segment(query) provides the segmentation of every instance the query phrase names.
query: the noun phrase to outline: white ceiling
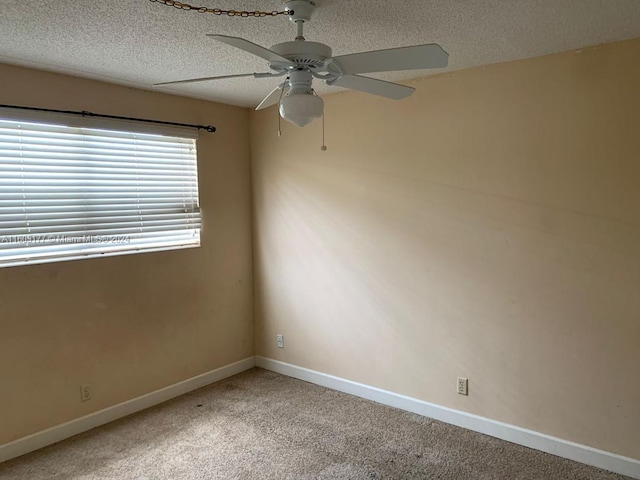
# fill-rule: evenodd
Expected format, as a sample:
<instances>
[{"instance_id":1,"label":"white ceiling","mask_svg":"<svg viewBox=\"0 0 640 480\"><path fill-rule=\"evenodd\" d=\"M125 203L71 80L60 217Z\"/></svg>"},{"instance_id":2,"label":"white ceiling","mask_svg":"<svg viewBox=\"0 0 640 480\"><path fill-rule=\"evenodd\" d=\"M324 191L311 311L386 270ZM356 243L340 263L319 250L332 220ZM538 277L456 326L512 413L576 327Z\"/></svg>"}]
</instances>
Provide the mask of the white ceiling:
<instances>
[{"instance_id":1,"label":"white ceiling","mask_svg":"<svg viewBox=\"0 0 640 480\"><path fill-rule=\"evenodd\" d=\"M207 76L268 71L265 61L205 37L206 32L239 36L268 47L274 44L295 39L295 27L284 17L254 19L231 18L181 11L145 0L0 0L0 62L34 67L148 89L157 82ZM618 40L640 37L640 0L316 0L317 9L305 33L306 39L325 43L332 47L335 55L433 42L438 43L450 53L450 70L538 56ZM234 79L179 86L163 87L163 91L244 106L255 106L278 83L278 79ZM282 0L181 0L196 5L241 10L279 10L284 5ZM427 75L431 71L413 71L371 76L391 80L398 80ZM322 93L333 90L317 81L313 84Z\"/></svg>"}]
</instances>

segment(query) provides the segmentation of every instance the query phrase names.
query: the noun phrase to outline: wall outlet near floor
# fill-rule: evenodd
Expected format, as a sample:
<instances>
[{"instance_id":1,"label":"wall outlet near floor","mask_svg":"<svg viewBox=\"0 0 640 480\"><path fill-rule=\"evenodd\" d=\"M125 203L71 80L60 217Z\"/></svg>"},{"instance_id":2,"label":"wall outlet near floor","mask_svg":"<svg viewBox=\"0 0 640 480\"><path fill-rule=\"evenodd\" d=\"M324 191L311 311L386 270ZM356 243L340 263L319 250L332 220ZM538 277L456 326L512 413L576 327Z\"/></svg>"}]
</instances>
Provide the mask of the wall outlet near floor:
<instances>
[{"instance_id":1,"label":"wall outlet near floor","mask_svg":"<svg viewBox=\"0 0 640 480\"><path fill-rule=\"evenodd\" d=\"M468 378L458 377L457 380L457 392L459 395L463 395L467 396L468 394Z\"/></svg>"},{"instance_id":2,"label":"wall outlet near floor","mask_svg":"<svg viewBox=\"0 0 640 480\"><path fill-rule=\"evenodd\" d=\"M279 348L284 348L284 335L280 335L280 334L276 336L277 346Z\"/></svg>"},{"instance_id":3,"label":"wall outlet near floor","mask_svg":"<svg viewBox=\"0 0 640 480\"><path fill-rule=\"evenodd\" d=\"M80 389L81 391L81 401L84 402L90 400L92 397L92 392L91 385L89 384L83 384Z\"/></svg>"}]
</instances>

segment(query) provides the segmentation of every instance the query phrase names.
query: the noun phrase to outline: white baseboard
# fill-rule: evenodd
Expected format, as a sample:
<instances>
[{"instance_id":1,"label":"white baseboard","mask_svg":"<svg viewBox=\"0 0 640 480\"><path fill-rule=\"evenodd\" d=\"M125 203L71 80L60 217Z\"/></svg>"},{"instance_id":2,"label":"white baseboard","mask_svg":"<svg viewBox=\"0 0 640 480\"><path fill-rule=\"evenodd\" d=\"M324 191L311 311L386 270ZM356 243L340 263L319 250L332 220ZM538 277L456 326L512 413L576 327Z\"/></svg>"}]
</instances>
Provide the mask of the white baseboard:
<instances>
[{"instance_id":1,"label":"white baseboard","mask_svg":"<svg viewBox=\"0 0 640 480\"><path fill-rule=\"evenodd\" d=\"M634 478L640 479L640 460L630 458L604 451L505 423L445 407L326 374L264 357L256 356L256 366L268 370L336 390L441 421L531 448Z\"/></svg>"},{"instance_id":2,"label":"white baseboard","mask_svg":"<svg viewBox=\"0 0 640 480\"><path fill-rule=\"evenodd\" d=\"M36 450L89 430L153 406L249 369L255 367L255 357L250 357L234 363L169 386L136 398L36 433L6 444L0 445L0 463Z\"/></svg>"}]
</instances>

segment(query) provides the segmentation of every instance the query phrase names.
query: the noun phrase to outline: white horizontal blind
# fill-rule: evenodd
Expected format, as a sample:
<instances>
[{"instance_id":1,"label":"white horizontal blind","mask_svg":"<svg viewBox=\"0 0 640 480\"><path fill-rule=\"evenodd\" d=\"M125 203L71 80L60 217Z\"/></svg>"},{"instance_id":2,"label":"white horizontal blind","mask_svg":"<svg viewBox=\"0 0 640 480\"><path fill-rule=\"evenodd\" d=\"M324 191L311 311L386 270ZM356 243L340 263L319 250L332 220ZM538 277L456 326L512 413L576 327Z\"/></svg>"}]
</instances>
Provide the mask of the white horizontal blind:
<instances>
[{"instance_id":1,"label":"white horizontal blind","mask_svg":"<svg viewBox=\"0 0 640 480\"><path fill-rule=\"evenodd\" d=\"M0 118L0 267L97 256L199 246L201 222L198 200L197 164L195 139L50 124L31 123Z\"/></svg>"}]
</instances>

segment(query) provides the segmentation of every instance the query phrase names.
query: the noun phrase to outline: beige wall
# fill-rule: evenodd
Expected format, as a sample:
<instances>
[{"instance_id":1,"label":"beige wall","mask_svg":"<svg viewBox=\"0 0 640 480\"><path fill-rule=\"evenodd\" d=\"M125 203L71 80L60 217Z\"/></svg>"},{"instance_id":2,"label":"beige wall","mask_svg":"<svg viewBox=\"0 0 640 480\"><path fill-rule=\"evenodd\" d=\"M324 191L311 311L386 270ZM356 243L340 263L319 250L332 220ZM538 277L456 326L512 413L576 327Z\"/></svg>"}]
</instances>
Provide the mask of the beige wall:
<instances>
[{"instance_id":1,"label":"beige wall","mask_svg":"<svg viewBox=\"0 0 640 480\"><path fill-rule=\"evenodd\" d=\"M204 225L201 248L196 249L0 269L0 444L149 392L253 355L252 280L248 123L248 112L244 109L9 66L0 66L0 103L64 109L89 110L102 113L217 125L217 134L202 134L198 142L200 194ZM94 399L80 403L80 384L92 383Z\"/></svg>"},{"instance_id":2,"label":"beige wall","mask_svg":"<svg viewBox=\"0 0 640 480\"><path fill-rule=\"evenodd\" d=\"M254 265L257 354L295 364L635 458L640 458L640 136L640 39L563 54L442 75L411 82L418 92L398 103L353 92L325 96L328 152L321 152L321 123L302 129L286 125L281 139L276 136L276 117L273 109L251 115L255 220ZM469 377L470 397L455 395L456 376ZM286 349L276 349L275 334L286 335Z\"/></svg>"}]
</instances>

